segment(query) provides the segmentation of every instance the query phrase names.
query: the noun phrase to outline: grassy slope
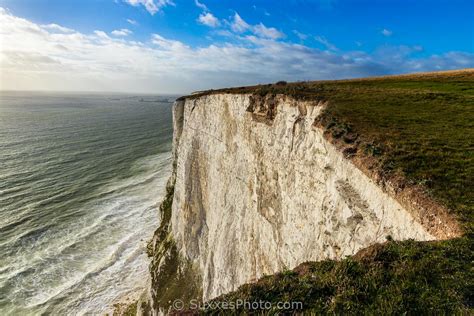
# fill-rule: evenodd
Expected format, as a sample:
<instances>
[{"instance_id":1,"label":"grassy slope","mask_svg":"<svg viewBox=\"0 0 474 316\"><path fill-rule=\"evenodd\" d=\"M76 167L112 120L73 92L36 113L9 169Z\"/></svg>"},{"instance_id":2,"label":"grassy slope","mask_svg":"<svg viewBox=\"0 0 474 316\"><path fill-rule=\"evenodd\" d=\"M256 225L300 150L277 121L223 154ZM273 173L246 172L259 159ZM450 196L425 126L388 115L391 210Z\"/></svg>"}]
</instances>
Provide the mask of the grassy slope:
<instances>
[{"instance_id":1,"label":"grassy slope","mask_svg":"<svg viewBox=\"0 0 474 316\"><path fill-rule=\"evenodd\" d=\"M458 238L454 240L439 242L388 242L383 245L372 246L354 257L339 261L329 260L302 264L293 271L287 271L262 278L256 283L242 286L236 291L220 297L214 302L262 301L271 302L277 307L277 302L291 301L303 303L303 309L317 315L322 314L398 315L409 314L469 314L474 306L474 290L472 261L474 260L472 244L467 238ZM206 313L219 313L217 309L208 309ZM266 310L267 313L278 312L274 310Z\"/></svg>"},{"instance_id":2,"label":"grassy slope","mask_svg":"<svg viewBox=\"0 0 474 316\"><path fill-rule=\"evenodd\" d=\"M472 310L474 302L473 233L474 214L473 210L474 186L474 70L466 71L342 81L329 81L268 85L208 91L202 94L221 93L287 94L295 98L328 101L328 106L324 114L323 127L330 130L337 137L349 134L356 135L366 146L365 154L374 156L385 173L401 175L410 183L423 185L430 196L447 207L461 222L465 231L464 237L442 242L390 242L376 247L374 251L338 262L328 261L307 264L296 272L287 272L264 278L255 284L242 286L238 291L221 297L216 301L242 299L275 301L286 300L302 300L305 308L315 312L334 313L350 312L355 313L390 313L442 311L447 312Z\"/></svg>"}]
</instances>

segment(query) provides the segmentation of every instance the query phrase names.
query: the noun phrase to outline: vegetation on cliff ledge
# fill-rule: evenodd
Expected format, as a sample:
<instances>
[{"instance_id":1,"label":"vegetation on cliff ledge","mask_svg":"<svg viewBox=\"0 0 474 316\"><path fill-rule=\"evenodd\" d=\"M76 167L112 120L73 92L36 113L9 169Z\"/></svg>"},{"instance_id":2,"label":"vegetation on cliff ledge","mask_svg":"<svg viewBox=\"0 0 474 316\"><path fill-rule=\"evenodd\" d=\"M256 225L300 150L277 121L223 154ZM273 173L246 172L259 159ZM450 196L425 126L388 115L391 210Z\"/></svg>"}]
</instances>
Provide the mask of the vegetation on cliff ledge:
<instances>
[{"instance_id":1,"label":"vegetation on cliff ledge","mask_svg":"<svg viewBox=\"0 0 474 316\"><path fill-rule=\"evenodd\" d=\"M473 243L467 238L458 238L441 242L391 241L366 248L354 256L341 261L329 260L302 264L292 271L287 271L271 276L264 277L254 284L243 285L236 291L217 298L208 306L219 306L217 302L236 302L240 300L251 302L263 301L272 303L273 310L252 310L256 313L275 314L288 311L277 309L277 303L286 301L301 302L304 308L293 312L309 312L316 315L325 314L395 315L416 314L469 314L474 306ZM209 308L203 312L210 314L222 313L222 310ZM236 310L237 313L249 312L249 310Z\"/></svg>"}]
</instances>

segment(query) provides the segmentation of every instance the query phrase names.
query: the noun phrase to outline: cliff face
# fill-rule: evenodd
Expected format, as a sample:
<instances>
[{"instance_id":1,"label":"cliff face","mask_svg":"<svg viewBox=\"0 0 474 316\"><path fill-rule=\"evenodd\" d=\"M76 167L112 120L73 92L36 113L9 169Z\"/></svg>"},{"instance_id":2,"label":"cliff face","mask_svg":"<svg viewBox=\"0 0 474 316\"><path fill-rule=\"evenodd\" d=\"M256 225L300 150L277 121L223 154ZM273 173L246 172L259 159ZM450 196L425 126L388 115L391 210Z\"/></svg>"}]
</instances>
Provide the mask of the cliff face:
<instances>
[{"instance_id":1,"label":"cliff face","mask_svg":"<svg viewBox=\"0 0 474 316\"><path fill-rule=\"evenodd\" d=\"M151 310L166 309L173 298L198 298L207 300L236 289L240 285L255 280L263 275L294 267L302 262L326 259L340 259L372 244L384 241L388 235L397 240L409 239L424 240L436 239L412 215L355 166L338 150L323 137L323 131L314 124L325 103L298 101L282 96L262 98L244 94L215 94L177 101L174 106L174 171L169 183L168 212L162 210L162 223L151 245L153 256Z\"/></svg>"}]
</instances>

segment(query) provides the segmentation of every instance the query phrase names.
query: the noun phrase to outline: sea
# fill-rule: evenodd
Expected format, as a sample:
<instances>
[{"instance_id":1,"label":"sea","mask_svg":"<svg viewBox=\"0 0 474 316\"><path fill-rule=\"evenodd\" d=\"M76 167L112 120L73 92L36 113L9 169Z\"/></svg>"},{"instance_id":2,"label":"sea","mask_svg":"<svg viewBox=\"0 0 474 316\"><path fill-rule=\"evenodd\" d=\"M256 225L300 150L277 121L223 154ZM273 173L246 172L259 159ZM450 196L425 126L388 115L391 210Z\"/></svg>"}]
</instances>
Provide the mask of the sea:
<instances>
[{"instance_id":1,"label":"sea","mask_svg":"<svg viewBox=\"0 0 474 316\"><path fill-rule=\"evenodd\" d=\"M149 259L146 254L146 245L159 223L158 206L164 195L165 185L171 171L172 120L171 109L175 96L144 95L23 92L0 92L0 315L100 315L110 310L111 304L124 297L143 290L147 283Z\"/></svg>"}]
</instances>

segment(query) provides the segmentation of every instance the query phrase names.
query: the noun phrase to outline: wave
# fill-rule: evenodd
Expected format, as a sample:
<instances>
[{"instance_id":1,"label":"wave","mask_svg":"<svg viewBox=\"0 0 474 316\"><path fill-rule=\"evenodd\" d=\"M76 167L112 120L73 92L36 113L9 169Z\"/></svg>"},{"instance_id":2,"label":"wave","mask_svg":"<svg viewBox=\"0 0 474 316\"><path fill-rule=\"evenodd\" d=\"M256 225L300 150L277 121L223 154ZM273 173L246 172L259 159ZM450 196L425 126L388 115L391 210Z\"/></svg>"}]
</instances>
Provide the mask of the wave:
<instances>
[{"instance_id":1,"label":"wave","mask_svg":"<svg viewBox=\"0 0 474 316\"><path fill-rule=\"evenodd\" d=\"M29 307L40 306L55 300L59 297L57 296L64 295L66 291L71 291L76 288L81 286L88 280L96 276L116 263L120 257L130 246L127 242L132 238L129 236L123 240L119 241L117 246L109 257L104 260L100 262L94 267L83 274L78 278L67 283L60 287L55 289L52 294L45 298L43 298L39 301L32 300L30 301L36 301L27 306Z\"/></svg>"},{"instance_id":2,"label":"wave","mask_svg":"<svg viewBox=\"0 0 474 316\"><path fill-rule=\"evenodd\" d=\"M30 249L40 237L44 240L34 246L41 249L41 245L48 245L48 249L36 250L37 256L29 259L23 264L16 262L16 271L3 271L3 275L6 279L2 292L9 290L13 295L23 291L24 287L23 283L34 275L40 278L48 275L59 280L67 277L65 282L58 287L53 287L45 283L41 288L50 289L26 299L27 308L43 308L47 306L62 305L58 302L68 296L66 293L75 290L88 280L96 276L118 262L124 251L132 246L130 239L137 235L134 231L114 245L110 245L104 248L116 247L107 257L92 268L75 276L67 275L61 276L57 275L69 261L71 255L90 244L94 240L99 240L105 245L109 242L98 235L105 230L118 226L115 230L132 223L143 225L145 224L132 218L147 218L143 215L149 214L148 218L154 219L156 208L162 195L157 191L163 191L169 170L169 154L162 154L157 157L148 157L140 161L132 168L145 169L140 176L132 177L113 182L108 185L97 190L87 204L77 212L86 209L94 205L95 210L71 231L63 228L57 229L61 232L55 235L43 236L52 230L50 225L26 231L17 238L16 244L10 249L17 249L26 245ZM125 265L130 264L139 250L135 249L135 253L121 264ZM65 214L59 221L63 221L69 217L74 220L78 215ZM149 220L150 234L156 224ZM103 252L99 244L98 254ZM73 234L73 239L66 239ZM92 249L98 248L92 245Z\"/></svg>"}]
</instances>

